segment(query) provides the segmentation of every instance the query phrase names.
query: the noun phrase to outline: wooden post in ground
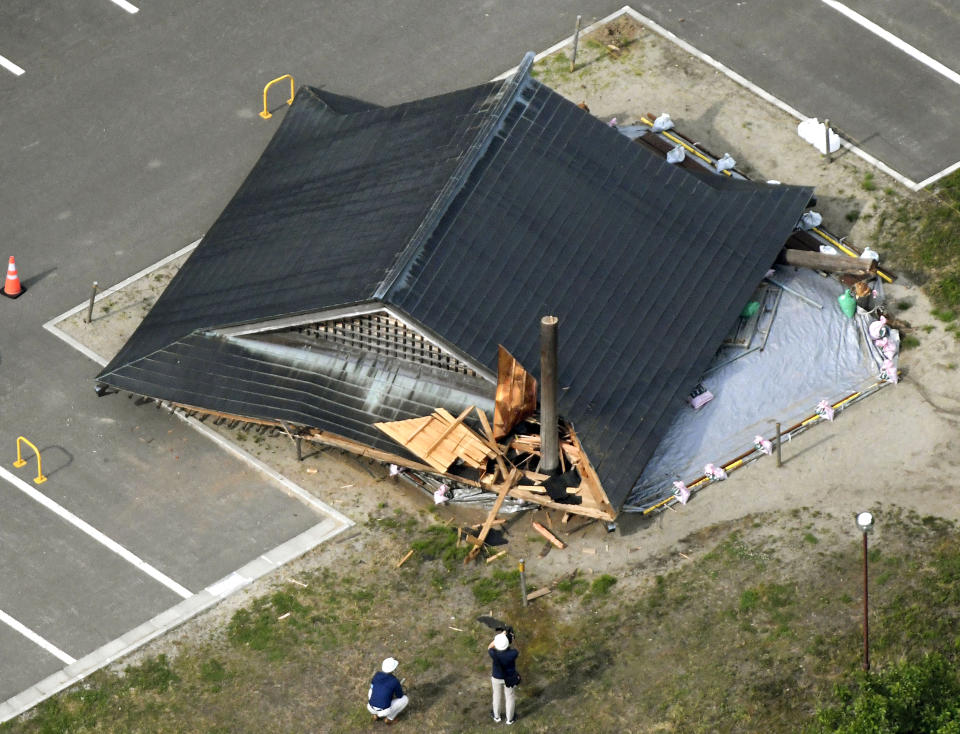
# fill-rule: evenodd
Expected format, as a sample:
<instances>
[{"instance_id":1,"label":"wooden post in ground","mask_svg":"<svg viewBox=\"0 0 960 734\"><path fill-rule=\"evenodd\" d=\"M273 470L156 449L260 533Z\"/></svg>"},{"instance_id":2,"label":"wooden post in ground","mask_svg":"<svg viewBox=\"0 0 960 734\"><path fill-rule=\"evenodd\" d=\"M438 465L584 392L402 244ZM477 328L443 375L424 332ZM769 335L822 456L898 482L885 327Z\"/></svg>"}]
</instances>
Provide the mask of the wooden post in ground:
<instances>
[{"instance_id":1,"label":"wooden post in ground","mask_svg":"<svg viewBox=\"0 0 960 734\"><path fill-rule=\"evenodd\" d=\"M777 466L779 469L782 465L781 450L781 443L782 439L781 434L781 425L778 421L775 425L776 425L776 435L777 457Z\"/></svg>"},{"instance_id":2,"label":"wooden post in ground","mask_svg":"<svg viewBox=\"0 0 960 734\"><path fill-rule=\"evenodd\" d=\"M85 320L87 324L92 322L92 318L96 294L98 290L98 282L94 281L92 286L92 290L89 301L87 315Z\"/></svg>"},{"instance_id":3,"label":"wooden post in ground","mask_svg":"<svg viewBox=\"0 0 960 734\"><path fill-rule=\"evenodd\" d=\"M576 19L576 23L573 44L573 49L570 67L570 72L575 71L579 36L582 16L578 15Z\"/></svg>"},{"instance_id":4,"label":"wooden post in ground","mask_svg":"<svg viewBox=\"0 0 960 734\"><path fill-rule=\"evenodd\" d=\"M825 131L825 153L828 163L832 163L832 156L830 150L830 122L827 118L824 123Z\"/></svg>"},{"instance_id":5,"label":"wooden post in ground","mask_svg":"<svg viewBox=\"0 0 960 734\"><path fill-rule=\"evenodd\" d=\"M520 584L523 606L527 606L528 601L527 598L525 576L525 568L524 559L519 559L519 570Z\"/></svg>"}]
</instances>

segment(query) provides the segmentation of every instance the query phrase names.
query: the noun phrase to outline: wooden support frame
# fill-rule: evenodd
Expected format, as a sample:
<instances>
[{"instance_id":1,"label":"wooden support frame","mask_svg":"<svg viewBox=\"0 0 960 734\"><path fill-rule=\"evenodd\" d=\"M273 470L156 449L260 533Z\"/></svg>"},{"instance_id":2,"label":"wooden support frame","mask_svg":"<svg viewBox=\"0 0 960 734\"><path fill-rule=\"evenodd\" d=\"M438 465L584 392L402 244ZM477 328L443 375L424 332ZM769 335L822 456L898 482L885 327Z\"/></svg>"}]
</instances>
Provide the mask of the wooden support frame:
<instances>
[{"instance_id":1,"label":"wooden support frame","mask_svg":"<svg viewBox=\"0 0 960 734\"><path fill-rule=\"evenodd\" d=\"M500 486L494 505L482 527L476 543L465 559L465 564L474 560L482 547L484 542L509 491L516 482L519 472L514 468Z\"/></svg>"},{"instance_id":2,"label":"wooden support frame","mask_svg":"<svg viewBox=\"0 0 960 734\"><path fill-rule=\"evenodd\" d=\"M475 408L471 405L462 411L460 415L451 423L450 423L437 439L433 442L427 450L426 455L432 454L435 449L456 429ZM418 433L423 429L422 427L416 431Z\"/></svg>"}]
</instances>

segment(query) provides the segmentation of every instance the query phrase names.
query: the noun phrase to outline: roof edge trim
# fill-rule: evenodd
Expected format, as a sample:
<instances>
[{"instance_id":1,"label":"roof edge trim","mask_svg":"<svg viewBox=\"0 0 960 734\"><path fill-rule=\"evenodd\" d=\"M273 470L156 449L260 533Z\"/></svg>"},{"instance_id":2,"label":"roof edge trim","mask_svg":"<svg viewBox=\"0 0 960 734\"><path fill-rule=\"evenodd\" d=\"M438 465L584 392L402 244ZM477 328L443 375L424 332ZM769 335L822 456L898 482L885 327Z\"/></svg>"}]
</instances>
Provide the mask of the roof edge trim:
<instances>
[{"instance_id":1,"label":"roof edge trim","mask_svg":"<svg viewBox=\"0 0 960 734\"><path fill-rule=\"evenodd\" d=\"M488 148L520 87L527 79L535 57L533 52L528 51L514 74L502 89L493 112L489 117L472 145L436 198L422 221L374 293L373 298L383 298L390 290L422 244L431 234L453 200L459 193L472 171Z\"/></svg>"},{"instance_id":2,"label":"roof edge trim","mask_svg":"<svg viewBox=\"0 0 960 734\"><path fill-rule=\"evenodd\" d=\"M367 301L337 308L333 308L301 313L293 316L286 316L260 321L220 328L206 329L203 333L224 337L245 336L265 332L295 327L315 322L341 318L348 318L367 315L375 312L384 310L384 304L378 301Z\"/></svg>"},{"instance_id":3,"label":"roof edge trim","mask_svg":"<svg viewBox=\"0 0 960 734\"><path fill-rule=\"evenodd\" d=\"M496 385L497 375L478 360L446 340L433 331L403 312L390 305L380 301L368 301L338 308L328 309L252 323L213 329L199 330L199 333L222 338L232 338L296 327L315 322L349 318L383 312L400 322L407 328L420 334L424 339L443 351L455 357L491 384Z\"/></svg>"}]
</instances>

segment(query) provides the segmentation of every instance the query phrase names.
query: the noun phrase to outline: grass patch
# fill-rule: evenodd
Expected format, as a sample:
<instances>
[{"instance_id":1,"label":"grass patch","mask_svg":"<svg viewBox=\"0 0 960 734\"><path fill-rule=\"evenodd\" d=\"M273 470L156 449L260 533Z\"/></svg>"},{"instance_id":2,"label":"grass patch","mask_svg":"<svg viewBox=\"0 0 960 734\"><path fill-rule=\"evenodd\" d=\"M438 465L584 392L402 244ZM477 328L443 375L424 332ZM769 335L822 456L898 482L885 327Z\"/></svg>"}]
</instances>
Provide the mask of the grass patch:
<instances>
[{"instance_id":1,"label":"grass patch","mask_svg":"<svg viewBox=\"0 0 960 734\"><path fill-rule=\"evenodd\" d=\"M919 346L920 342L918 338L914 335L910 334L906 334L901 337L900 345L902 350L906 350L913 349Z\"/></svg>"},{"instance_id":2,"label":"grass patch","mask_svg":"<svg viewBox=\"0 0 960 734\"><path fill-rule=\"evenodd\" d=\"M602 574L593 581L590 586L590 591L592 595L597 596L607 595L612 587L617 583L616 577L608 574Z\"/></svg>"},{"instance_id":3,"label":"grass patch","mask_svg":"<svg viewBox=\"0 0 960 734\"><path fill-rule=\"evenodd\" d=\"M487 688L489 630L474 621L478 614L492 614L515 625L524 683L520 691L521 726L527 731L622 731L624 720L649 722L668 732L779 732L828 731L868 693L877 693L858 681L861 650L858 539L818 533L817 549L798 552L793 518L785 514L748 518L699 538L707 551L694 561L663 573L631 574L630 594L608 594L611 588L628 582L605 573L590 581L574 576L557 583L558 592L524 609L517 593L519 573L456 566L447 573L438 559L398 570L375 559L397 545L391 537L361 566L329 567L299 574L306 587L281 586L234 613L224 636L181 645L174 660L159 655L121 672L101 672L48 700L30 714L0 727L0 732L370 731L362 696L380 659L390 653L399 657L412 704L404 715L411 730L479 732L489 704ZM955 673L960 652L955 613L960 606L960 541L951 522L885 508L883 537L875 542L870 649L877 673L938 654ZM436 572L449 580L441 606L422 597ZM559 601L575 595L590 600L589 617ZM879 679L891 693L896 678ZM827 515L817 521L831 527L837 521ZM911 673L896 680L922 680Z\"/></svg>"},{"instance_id":4,"label":"grass patch","mask_svg":"<svg viewBox=\"0 0 960 734\"><path fill-rule=\"evenodd\" d=\"M476 600L481 604L486 605L499 600L508 592L519 589L519 581L520 577L519 570L514 569L510 571L494 570L491 576L477 579L471 585L471 589Z\"/></svg>"},{"instance_id":5,"label":"grass patch","mask_svg":"<svg viewBox=\"0 0 960 734\"><path fill-rule=\"evenodd\" d=\"M941 309L960 310L960 170L942 179L931 192L892 202L878 219L875 234L877 243L892 260L922 285L934 304Z\"/></svg>"},{"instance_id":6,"label":"grass patch","mask_svg":"<svg viewBox=\"0 0 960 734\"><path fill-rule=\"evenodd\" d=\"M422 560L438 560L449 571L464 561L470 550L471 545L461 542L459 548L457 544L458 536L456 529L446 525L435 524L428 527L410 544L415 551L415 556Z\"/></svg>"}]
</instances>

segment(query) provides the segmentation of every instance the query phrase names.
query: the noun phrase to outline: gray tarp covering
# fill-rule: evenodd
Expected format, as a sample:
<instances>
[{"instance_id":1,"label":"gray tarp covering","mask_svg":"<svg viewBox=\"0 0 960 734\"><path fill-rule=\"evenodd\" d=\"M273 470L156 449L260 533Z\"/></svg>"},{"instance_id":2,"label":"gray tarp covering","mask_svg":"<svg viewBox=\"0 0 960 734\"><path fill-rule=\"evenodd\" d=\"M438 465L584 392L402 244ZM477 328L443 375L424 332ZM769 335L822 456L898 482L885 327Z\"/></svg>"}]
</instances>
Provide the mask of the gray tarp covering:
<instances>
[{"instance_id":1,"label":"gray tarp covering","mask_svg":"<svg viewBox=\"0 0 960 734\"><path fill-rule=\"evenodd\" d=\"M678 404L678 413L626 503L625 509L646 509L672 494L674 479L690 483L703 475L706 463L721 465L751 449L756 435L772 439L777 421L785 429L814 414L818 403L824 399L832 404L878 383L882 358L869 338L867 328L874 316L860 313L851 320L843 315L836 300L843 290L837 281L809 270L780 267L772 278L824 306L821 311L791 293L783 292L763 351L755 350L731 362L744 348L721 348L702 383L716 397L697 412L686 403ZM759 346L764 334L756 334L750 348ZM761 318L760 330L768 326Z\"/></svg>"}]
</instances>

